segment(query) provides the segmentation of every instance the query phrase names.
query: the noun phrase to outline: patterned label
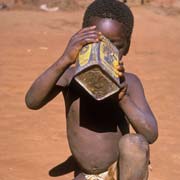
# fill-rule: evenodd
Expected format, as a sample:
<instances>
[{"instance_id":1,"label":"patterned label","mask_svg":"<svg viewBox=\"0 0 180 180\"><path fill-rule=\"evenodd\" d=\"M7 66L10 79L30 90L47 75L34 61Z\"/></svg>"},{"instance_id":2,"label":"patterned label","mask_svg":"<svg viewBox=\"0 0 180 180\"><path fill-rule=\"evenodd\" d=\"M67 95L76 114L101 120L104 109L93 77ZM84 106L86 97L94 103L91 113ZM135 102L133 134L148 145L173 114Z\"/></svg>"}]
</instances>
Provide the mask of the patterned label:
<instances>
[{"instance_id":1,"label":"patterned label","mask_svg":"<svg viewBox=\"0 0 180 180\"><path fill-rule=\"evenodd\" d=\"M118 78L118 75L117 70L116 70L119 63L118 61L118 57L117 54L113 53L112 49L111 49L109 44L105 44L103 41L100 46L100 58L102 62L114 77Z\"/></svg>"},{"instance_id":2,"label":"patterned label","mask_svg":"<svg viewBox=\"0 0 180 180\"><path fill-rule=\"evenodd\" d=\"M88 62L90 57L92 46L92 44L87 44L89 45L84 46L79 53L78 60L79 60L79 64L80 66L84 66L84 65L88 64Z\"/></svg>"}]
</instances>

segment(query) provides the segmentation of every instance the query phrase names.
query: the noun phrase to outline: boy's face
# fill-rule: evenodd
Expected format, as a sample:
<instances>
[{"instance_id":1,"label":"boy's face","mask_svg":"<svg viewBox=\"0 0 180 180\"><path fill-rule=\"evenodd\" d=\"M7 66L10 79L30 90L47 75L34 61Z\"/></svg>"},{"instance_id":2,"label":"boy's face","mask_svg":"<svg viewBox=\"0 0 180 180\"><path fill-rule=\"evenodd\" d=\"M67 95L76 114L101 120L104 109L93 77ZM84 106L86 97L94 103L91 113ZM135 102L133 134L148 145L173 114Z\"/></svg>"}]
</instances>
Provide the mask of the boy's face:
<instances>
[{"instance_id":1,"label":"boy's face","mask_svg":"<svg viewBox=\"0 0 180 180\"><path fill-rule=\"evenodd\" d=\"M126 50L128 45L128 41L125 34L125 29L123 24L115 20L113 20L109 18L92 17L90 23L91 21L90 25L96 25L97 32L98 31L99 31L113 43L118 49L120 54L120 59L126 52Z\"/></svg>"}]
</instances>

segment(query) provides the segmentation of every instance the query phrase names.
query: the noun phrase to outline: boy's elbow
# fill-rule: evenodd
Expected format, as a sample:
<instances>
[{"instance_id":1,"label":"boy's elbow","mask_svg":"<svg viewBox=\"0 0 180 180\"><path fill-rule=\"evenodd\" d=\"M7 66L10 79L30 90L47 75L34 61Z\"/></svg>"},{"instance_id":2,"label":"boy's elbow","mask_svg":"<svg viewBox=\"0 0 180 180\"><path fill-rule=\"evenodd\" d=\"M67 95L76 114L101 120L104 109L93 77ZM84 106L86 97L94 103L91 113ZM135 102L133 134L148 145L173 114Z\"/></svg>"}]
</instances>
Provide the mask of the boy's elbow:
<instances>
[{"instance_id":1,"label":"boy's elbow","mask_svg":"<svg viewBox=\"0 0 180 180\"><path fill-rule=\"evenodd\" d=\"M158 130L155 131L150 134L152 135L149 135L147 139L150 145L151 144L152 144L157 140L158 136Z\"/></svg>"},{"instance_id":2,"label":"boy's elbow","mask_svg":"<svg viewBox=\"0 0 180 180\"><path fill-rule=\"evenodd\" d=\"M150 143L148 144L152 144L157 140L158 136L158 126L156 122L158 121L155 120L154 122L156 123L152 123L148 125L150 126L147 126L146 132L147 134L146 133L147 141Z\"/></svg>"},{"instance_id":3,"label":"boy's elbow","mask_svg":"<svg viewBox=\"0 0 180 180\"><path fill-rule=\"evenodd\" d=\"M42 107L32 102L31 98L28 97L28 93L25 97L25 103L28 108L32 110L37 110L41 108Z\"/></svg>"},{"instance_id":4,"label":"boy's elbow","mask_svg":"<svg viewBox=\"0 0 180 180\"><path fill-rule=\"evenodd\" d=\"M26 103L26 105L29 109L33 110L37 110L41 108L41 107L31 105L33 104Z\"/></svg>"}]
</instances>

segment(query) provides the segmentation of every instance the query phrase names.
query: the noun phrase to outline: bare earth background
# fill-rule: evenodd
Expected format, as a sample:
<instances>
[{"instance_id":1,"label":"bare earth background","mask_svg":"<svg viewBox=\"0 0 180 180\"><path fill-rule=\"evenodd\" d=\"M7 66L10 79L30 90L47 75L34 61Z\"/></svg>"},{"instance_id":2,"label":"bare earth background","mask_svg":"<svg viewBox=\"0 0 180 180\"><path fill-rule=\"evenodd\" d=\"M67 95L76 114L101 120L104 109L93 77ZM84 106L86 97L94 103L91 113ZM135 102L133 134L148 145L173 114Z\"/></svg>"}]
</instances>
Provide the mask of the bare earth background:
<instances>
[{"instance_id":1,"label":"bare earth background","mask_svg":"<svg viewBox=\"0 0 180 180\"><path fill-rule=\"evenodd\" d=\"M61 165L71 155L67 144L64 105L62 94L42 109L38 111L32 111L27 109L24 102L24 97L27 90L36 77L56 60L62 53L71 35L77 31L81 25L81 21L84 10L61 11L53 13L48 13L35 10L31 11L17 10L1 11L0 14L0 80L1 84L0 89L0 120L0 180L71 180L73 176L73 172L60 176L70 169L68 162ZM154 6L143 6L136 5L131 7L135 17L135 27L132 39L132 45L129 53L125 60L126 71L136 73L142 80L147 98L158 120L159 128L159 138L155 144L151 145L151 159L152 169L149 180L180 180L180 120L179 116L180 106L179 100L180 94L180 22L180 16L177 12L175 15L167 15L166 11Z\"/></svg>"}]
</instances>

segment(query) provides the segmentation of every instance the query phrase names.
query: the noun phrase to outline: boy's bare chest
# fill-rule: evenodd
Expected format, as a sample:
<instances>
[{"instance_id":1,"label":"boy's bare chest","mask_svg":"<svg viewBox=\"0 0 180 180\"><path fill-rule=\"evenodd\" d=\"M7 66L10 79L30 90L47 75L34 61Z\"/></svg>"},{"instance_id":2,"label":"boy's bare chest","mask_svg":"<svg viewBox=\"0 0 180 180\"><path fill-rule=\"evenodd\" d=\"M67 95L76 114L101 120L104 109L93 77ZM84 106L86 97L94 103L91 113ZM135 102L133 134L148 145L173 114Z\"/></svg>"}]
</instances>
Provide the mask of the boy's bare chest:
<instances>
[{"instance_id":1,"label":"boy's bare chest","mask_svg":"<svg viewBox=\"0 0 180 180\"><path fill-rule=\"evenodd\" d=\"M118 130L125 129L125 131L128 127L127 121L125 119L124 114L116 101L111 99L107 99L106 101L97 101L93 99L89 96L83 95L81 91L80 94L78 90L74 91L74 89L70 87L64 95L66 106L67 123L69 124L71 128L76 127L76 128L79 126L97 132L117 132Z\"/></svg>"}]
</instances>

